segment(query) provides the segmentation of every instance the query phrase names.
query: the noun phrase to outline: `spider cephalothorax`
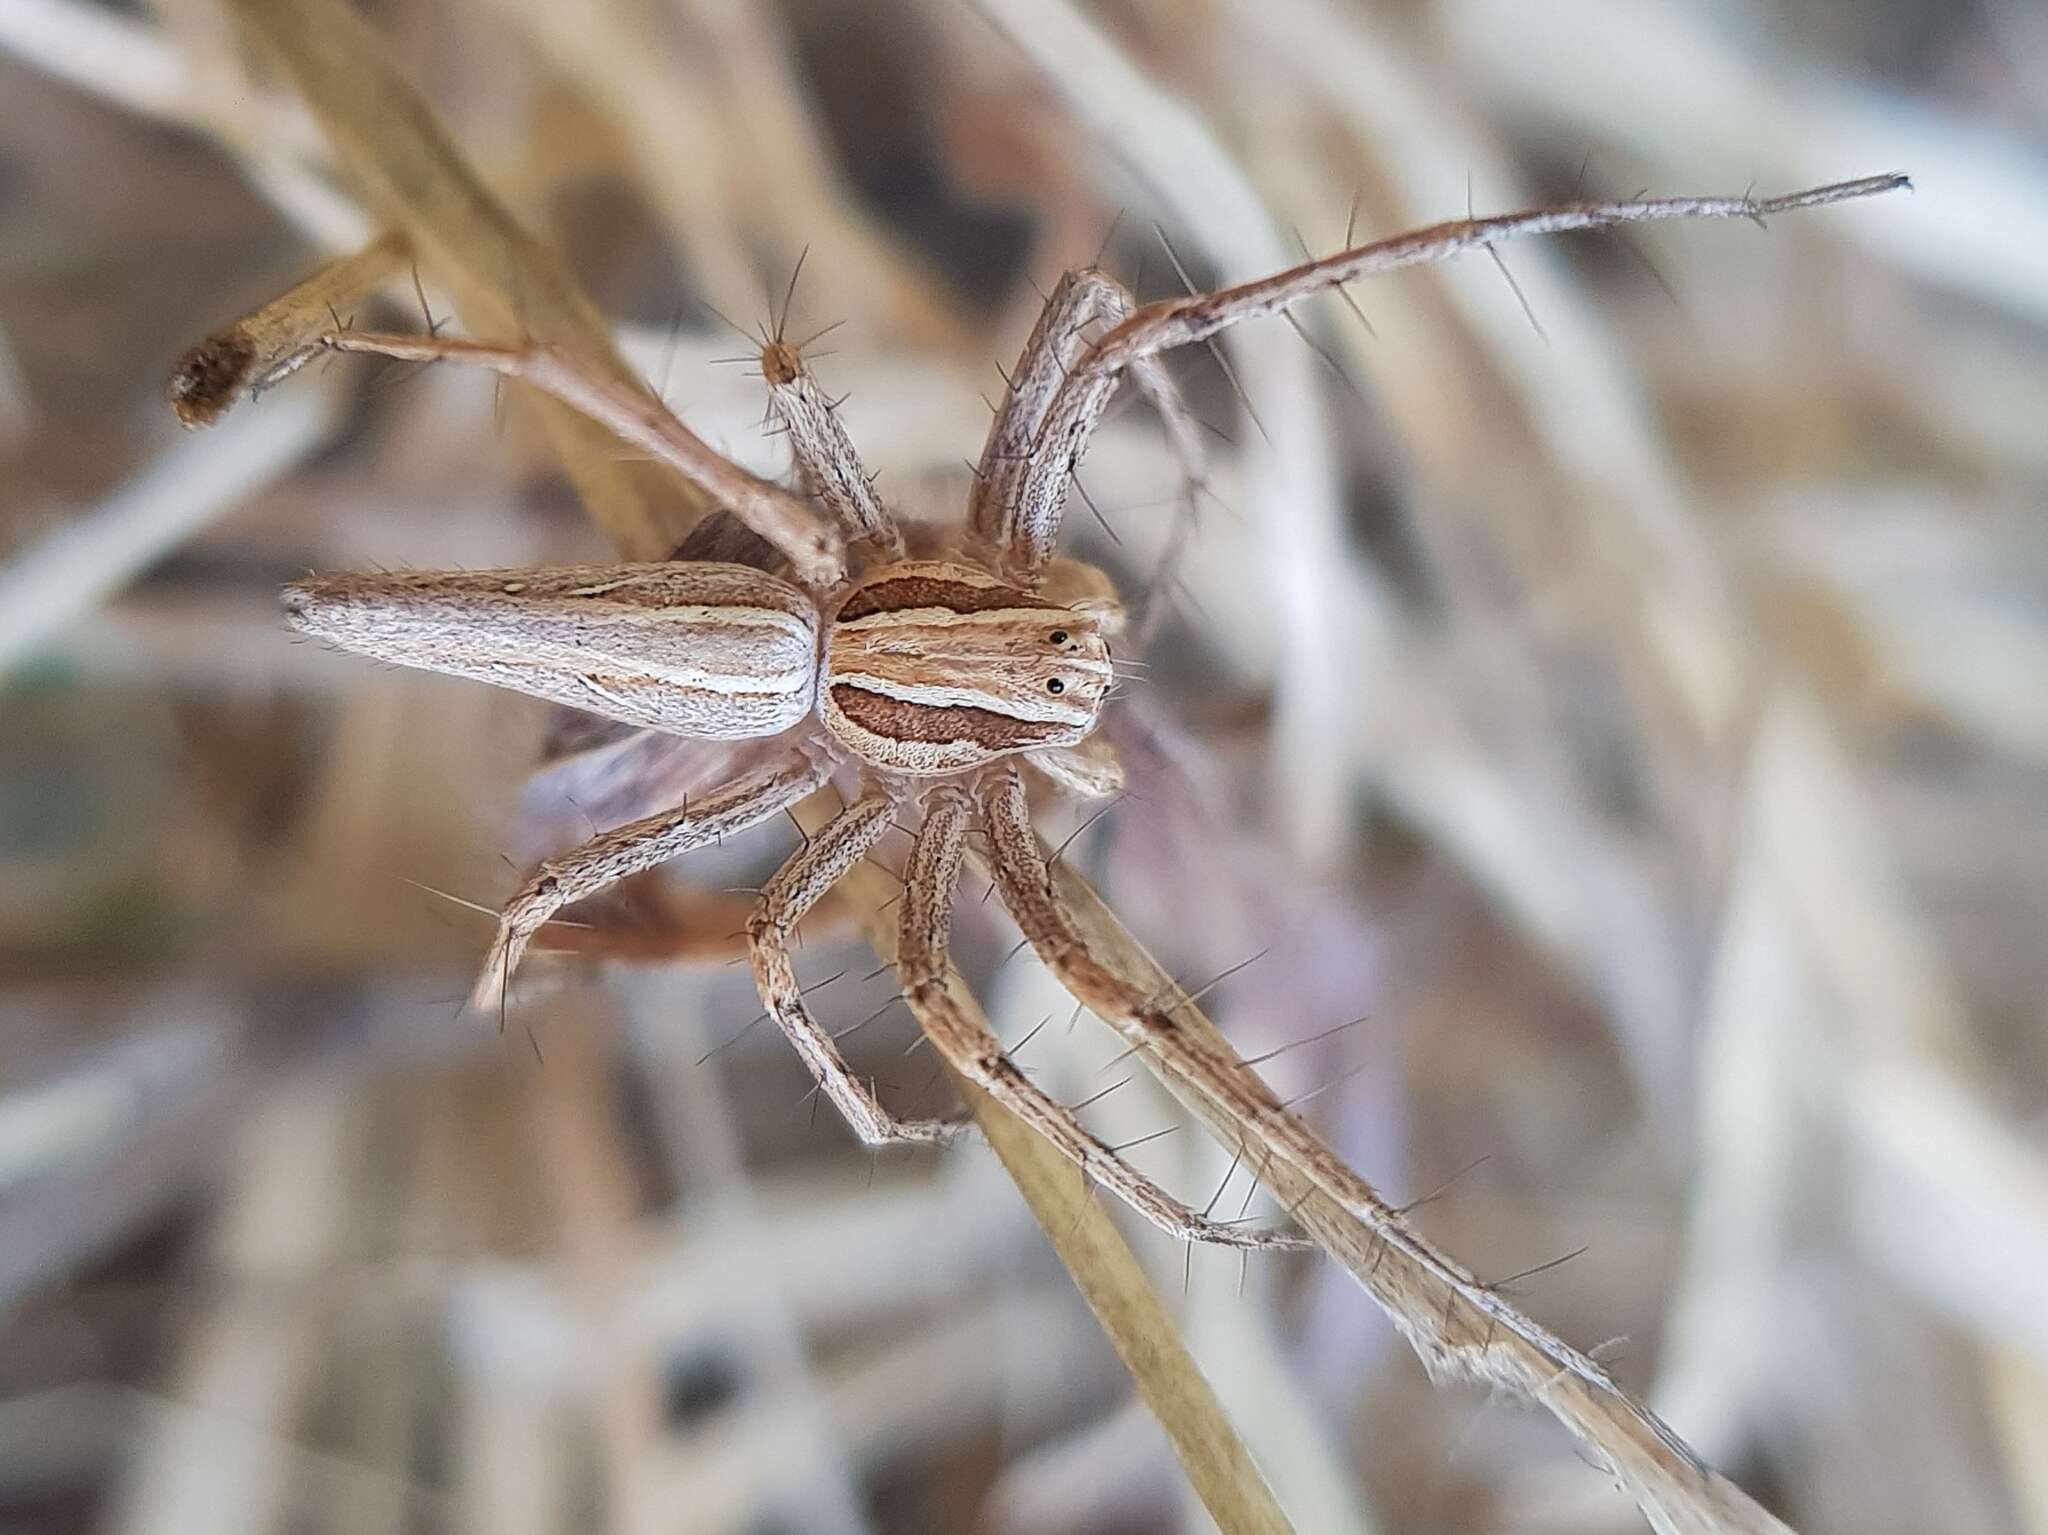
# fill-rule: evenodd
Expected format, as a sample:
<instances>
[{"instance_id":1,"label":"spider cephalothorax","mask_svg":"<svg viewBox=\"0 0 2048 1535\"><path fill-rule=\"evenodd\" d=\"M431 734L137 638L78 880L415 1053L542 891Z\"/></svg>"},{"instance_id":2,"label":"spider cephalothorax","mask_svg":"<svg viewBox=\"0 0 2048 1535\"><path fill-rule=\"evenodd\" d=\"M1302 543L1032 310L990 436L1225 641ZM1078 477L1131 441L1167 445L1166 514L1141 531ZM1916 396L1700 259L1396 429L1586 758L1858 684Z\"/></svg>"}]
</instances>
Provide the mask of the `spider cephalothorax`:
<instances>
[{"instance_id":1,"label":"spider cephalothorax","mask_svg":"<svg viewBox=\"0 0 2048 1535\"><path fill-rule=\"evenodd\" d=\"M835 739L872 766L921 777L956 772L1008 755L1077 745L1093 731L1114 674L1099 619L1005 583L970 565L932 561L885 565L853 586L837 604L826 638L820 686L820 713Z\"/></svg>"},{"instance_id":2,"label":"spider cephalothorax","mask_svg":"<svg viewBox=\"0 0 2048 1535\"><path fill-rule=\"evenodd\" d=\"M676 470L771 550L763 566L685 557L657 563L314 579L287 589L286 608L297 626L369 655L505 686L635 727L698 739L763 739L765 759L691 801L618 826L543 864L506 906L476 996L495 1003L533 935L561 908L628 876L777 815L849 768L860 782L839 815L806 842L761 891L747 932L754 975L766 1005L856 1132L867 1142L941 1139L949 1123L899 1120L882 1108L804 1005L787 948L796 923L907 811L923 813L905 873L896 968L927 1036L949 1063L1157 1225L1183 1236L1253 1247L1294 1239L1206 1219L1147 1180L1020 1072L985 1026L953 1003L945 981L951 904L970 828L985 833L989 874L1026 938L1076 998L1148 1045L1177 1036L1172 1012L1093 955L1058 898L1028 812L1020 762L1084 794L1111 791L1118 771L1093 734L1113 678L1108 643L1121 614L1100 572L1053 555L1072 473L1126 369L1157 403L1191 488L1201 484L1199 444L1157 354L1352 279L1524 235L1683 216L1751 217L1889 190L1904 178L1878 177L1772 199L1640 199L1457 221L1358 247L1236 288L1137 307L1122 286L1095 269L1069 273L1055 289L1013 373L976 469L964 526L931 542L943 558L906 558L907 541L795 346L764 339L761 371L804 483L801 494L741 469L712 450L650 396L552 349L336 330L317 345L408 358L469 360L529 380ZM1199 1053L1183 1051L1186 1080L1263 1123L1286 1112Z\"/></svg>"}]
</instances>

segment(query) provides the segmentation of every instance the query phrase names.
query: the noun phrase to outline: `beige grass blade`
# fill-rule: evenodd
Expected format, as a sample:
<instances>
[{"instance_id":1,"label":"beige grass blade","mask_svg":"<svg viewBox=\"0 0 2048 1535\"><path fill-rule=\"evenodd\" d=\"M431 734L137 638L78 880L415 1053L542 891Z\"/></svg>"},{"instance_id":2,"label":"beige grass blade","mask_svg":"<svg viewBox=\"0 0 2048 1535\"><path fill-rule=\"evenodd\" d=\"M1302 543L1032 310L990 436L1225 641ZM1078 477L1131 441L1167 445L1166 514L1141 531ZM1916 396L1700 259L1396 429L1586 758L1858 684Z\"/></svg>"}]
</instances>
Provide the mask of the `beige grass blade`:
<instances>
[{"instance_id":1,"label":"beige grass blade","mask_svg":"<svg viewBox=\"0 0 2048 1535\"><path fill-rule=\"evenodd\" d=\"M1109 1018L1171 1090L1227 1144L1242 1150L1244 1161L1389 1315L1436 1380L1471 1380L1541 1404L1611 1469L1661 1535L1789 1535L1788 1528L1700 1460L1670 1428L1621 1390L1595 1362L1552 1335L1407 1226L1400 1213L1337 1157L1306 1123L1286 1110L1191 1002L1174 1010L1181 1046L1162 1054L1150 1034ZM1149 995L1171 996L1176 985L1127 931L1084 878L1057 864L1055 881L1078 930L1098 955ZM1235 1080L1235 1089L1219 1093L1209 1085L1223 1075Z\"/></svg>"},{"instance_id":2,"label":"beige grass blade","mask_svg":"<svg viewBox=\"0 0 2048 1535\"><path fill-rule=\"evenodd\" d=\"M526 232L469 167L425 103L399 73L380 37L342 0L224 0L241 30L283 69L319 122L345 175L381 225L404 234L425 270L449 290L472 333L495 340L534 338L587 359L620 381L644 388L618 356L601 317L551 250ZM622 459L620 444L605 430L553 400L530 399L593 518L627 558L657 558L669 552L705 508L699 496L673 477Z\"/></svg>"},{"instance_id":3,"label":"beige grass blade","mask_svg":"<svg viewBox=\"0 0 2048 1535\"><path fill-rule=\"evenodd\" d=\"M402 268L410 252L403 237L387 232L355 252L325 264L270 302L204 339L181 356L168 385L169 402L183 425L194 428L209 427L246 394L262 389L293 371L316 354L307 344L345 319L354 306Z\"/></svg>"},{"instance_id":4,"label":"beige grass blade","mask_svg":"<svg viewBox=\"0 0 2048 1535\"><path fill-rule=\"evenodd\" d=\"M1287 1535L1292 1529L1128 1245L1072 1164L1002 1107L955 1075L956 1085L1170 1441L1189 1481L1223 1535ZM861 863L835 888L857 911L864 932L878 959L892 962L896 946L895 902L899 891L873 863ZM829 790L797 807L796 818L807 835L820 829L838 806ZM950 979L955 1002L972 1017L981 1019L980 1005L956 974Z\"/></svg>"}]
</instances>

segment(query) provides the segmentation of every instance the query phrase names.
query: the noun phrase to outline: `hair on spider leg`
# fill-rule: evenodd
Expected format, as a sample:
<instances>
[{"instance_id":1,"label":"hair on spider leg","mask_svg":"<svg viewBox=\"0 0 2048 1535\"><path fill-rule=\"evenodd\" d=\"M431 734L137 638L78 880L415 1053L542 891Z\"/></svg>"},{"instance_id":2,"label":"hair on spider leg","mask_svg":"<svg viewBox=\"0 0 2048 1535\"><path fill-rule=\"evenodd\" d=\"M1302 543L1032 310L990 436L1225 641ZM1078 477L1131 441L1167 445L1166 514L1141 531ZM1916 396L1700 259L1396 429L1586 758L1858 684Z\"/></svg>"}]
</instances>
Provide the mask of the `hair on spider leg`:
<instances>
[{"instance_id":1,"label":"hair on spider leg","mask_svg":"<svg viewBox=\"0 0 2048 1535\"><path fill-rule=\"evenodd\" d=\"M840 970L831 975L820 980L799 986L798 994L801 998L821 990L842 979L851 972L849 967Z\"/></svg>"},{"instance_id":2,"label":"hair on spider leg","mask_svg":"<svg viewBox=\"0 0 2048 1535\"><path fill-rule=\"evenodd\" d=\"M1548 346L1549 338L1522 289L1505 262L1496 245L1491 242L1482 242L1481 246L1512 291L1532 328L1540 339ZM1468 169L1466 191L1466 217L1469 222L1477 222L1477 217L1473 203L1472 173Z\"/></svg>"},{"instance_id":3,"label":"hair on spider leg","mask_svg":"<svg viewBox=\"0 0 2048 1535\"><path fill-rule=\"evenodd\" d=\"M1113 1154L1121 1156L1130 1151L1174 1133L1183 1128L1180 1124L1173 1124L1125 1142L1110 1145L1108 1149Z\"/></svg>"},{"instance_id":4,"label":"hair on spider leg","mask_svg":"<svg viewBox=\"0 0 2048 1535\"><path fill-rule=\"evenodd\" d=\"M1049 872L1061 862L1070 846L1105 816L1122 804L1125 799L1133 797L1133 792L1127 788L1120 791L1095 810L1054 849L1046 860L1046 865Z\"/></svg>"},{"instance_id":5,"label":"hair on spider leg","mask_svg":"<svg viewBox=\"0 0 2048 1535\"><path fill-rule=\"evenodd\" d=\"M1165 1011L1171 1013L1192 1005L1226 981L1270 954L1274 946L1269 944L1246 959L1231 966L1194 991L1186 992ZM1157 1010L1162 1000L1173 991L1179 989L1177 985L1163 988L1145 1001L1147 1010Z\"/></svg>"},{"instance_id":6,"label":"hair on spider leg","mask_svg":"<svg viewBox=\"0 0 2048 1535\"><path fill-rule=\"evenodd\" d=\"M1241 1139L1237 1145L1223 1178L1212 1195L1198 1213L1205 1219L1211 1216L1216 1205L1233 1179L1244 1158L1245 1148Z\"/></svg>"},{"instance_id":7,"label":"hair on spider leg","mask_svg":"<svg viewBox=\"0 0 2048 1535\"><path fill-rule=\"evenodd\" d=\"M708 1050L697 1058L694 1064L701 1067L717 1055L736 1044L743 1039L770 1016L769 1010L764 1009L732 1036Z\"/></svg>"},{"instance_id":8,"label":"hair on spider leg","mask_svg":"<svg viewBox=\"0 0 2048 1535\"><path fill-rule=\"evenodd\" d=\"M1070 478L1070 483L1100 527L1115 545L1122 548L1124 541L1111 525L1101 509L1080 479L1078 470Z\"/></svg>"},{"instance_id":9,"label":"hair on spider leg","mask_svg":"<svg viewBox=\"0 0 2048 1535\"><path fill-rule=\"evenodd\" d=\"M1204 346L1216 362L1260 435L1270 447L1273 440L1214 335L1202 338ZM1154 223L1155 232L1187 293L1192 296L1197 291L1162 225Z\"/></svg>"},{"instance_id":10,"label":"hair on spider leg","mask_svg":"<svg viewBox=\"0 0 2048 1535\"><path fill-rule=\"evenodd\" d=\"M1369 1021L1370 1015L1361 1016L1318 1032L1304 1038L1281 1045L1260 1054L1246 1058L1243 1063L1246 1067L1255 1067L1289 1053L1321 1042Z\"/></svg>"},{"instance_id":11,"label":"hair on spider leg","mask_svg":"<svg viewBox=\"0 0 2048 1535\"><path fill-rule=\"evenodd\" d=\"M809 353L809 349L818 341L849 323L850 317L843 317L822 327L800 341L788 344L797 353L820 356L835 355L834 353Z\"/></svg>"},{"instance_id":12,"label":"hair on spider leg","mask_svg":"<svg viewBox=\"0 0 2048 1535\"><path fill-rule=\"evenodd\" d=\"M1535 313L1526 295L1496 247L1489 243L1483 247L1510 288L1539 339L1548 345L1550 338Z\"/></svg>"},{"instance_id":13,"label":"hair on spider leg","mask_svg":"<svg viewBox=\"0 0 2048 1535\"><path fill-rule=\"evenodd\" d=\"M1251 1205L1257 1196L1262 1185L1262 1180L1257 1176L1253 1176L1248 1184L1237 1214L1230 1223L1242 1222L1248 1218Z\"/></svg>"},{"instance_id":14,"label":"hair on spider leg","mask_svg":"<svg viewBox=\"0 0 2048 1535\"><path fill-rule=\"evenodd\" d=\"M1405 1216L1438 1200L1473 1171L1492 1160L1493 1153L1488 1153L1473 1160L1441 1183L1429 1193L1394 1208L1394 1213L1399 1216Z\"/></svg>"},{"instance_id":15,"label":"hair on spider leg","mask_svg":"<svg viewBox=\"0 0 2048 1535\"><path fill-rule=\"evenodd\" d=\"M758 362L760 349L772 344L772 339L765 330L750 332L739 325L717 307L707 300L703 300L703 307L743 341L755 349L749 360Z\"/></svg>"},{"instance_id":16,"label":"hair on spider leg","mask_svg":"<svg viewBox=\"0 0 2048 1535\"><path fill-rule=\"evenodd\" d=\"M1313 339L1291 308L1279 311L1296 335L1324 364L1359 404L1367 405L1371 403L1363 388L1325 347Z\"/></svg>"},{"instance_id":17,"label":"hair on spider leg","mask_svg":"<svg viewBox=\"0 0 2048 1535\"><path fill-rule=\"evenodd\" d=\"M1034 1038L1050 1023L1053 1015L1048 1013L1012 1046L1005 1047L1004 1054L1014 1062L1016 1055L1029 1045Z\"/></svg>"},{"instance_id":18,"label":"hair on spider leg","mask_svg":"<svg viewBox=\"0 0 2048 1535\"><path fill-rule=\"evenodd\" d=\"M1026 938L1020 940L1008 950L996 967L993 973L998 973L1030 946L1030 940Z\"/></svg>"},{"instance_id":19,"label":"hair on spider leg","mask_svg":"<svg viewBox=\"0 0 2048 1535\"><path fill-rule=\"evenodd\" d=\"M1092 1106L1132 1081L1135 1077L1128 1075L1093 1094L1069 1106L1071 1112L1077 1115L1088 1107Z\"/></svg>"},{"instance_id":20,"label":"hair on spider leg","mask_svg":"<svg viewBox=\"0 0 2048 1535\"><path fill-rule=\"evenodd\" d=\"M900 994L891 998L862 1019L851 1025L832 1033L830 1037L836 1041L849 1036L881 1018L899 1004L908 1006L907 999Z\"/></svg>"},{"instance_id":21,"label":"hair on spider leg","mask_svg":"<svg viewBox=\"0 0 2048 1535\"><path fill-rule=\"evenodd\" d=\"M808 257L810 246L806 243L794 265L784 294L780 313L775 317L772 339L778 345L784 341L787 322L800 276Z\"/></svg>"},{"instance_id":22,"label":"hair on spider leg","mask_svg":"<svg viewBox=\"0 0 2048 1535\"><path fill-rule=\"evenodd\" d=\"M1120 206L1107 226L1090 266L1097 268L1101 267L1109 248L1123 221L1127 210Z\"/></svg>"},{"instance_id":23,"label":"hair on spider leg","mask_svg":"<svg viewBox=\"0 0 2048 1535\"><path fill-rule=\"evenodd\" d=\"M501 918L502 913L495 909L455 895L449 892L405 876L397 876L403 883L455 905L488 917L495 923ZM578 929L593 929L595 924L557 917L551 919L547 925Z\"/></svg>"},{"instance_id":24,"label":"hair on spider leg","mask_svg":"<svg viewBox=\"0 0 2048 1535\"><path fill-rule=\"evenodd\" d=\"M425 293L417 261L410 263L410 273L412 286L421 309L426 326L426 334L431 338L439 335L440 326L446 321L435 319Z\"/></svg>"},{"instance_id":25,"label":"hair on spider leg","mask_svg":"<svg viewBox=\"0 0 2048 1535\"><path fill-rule=\"evenodd\" d=\"M1345 1083L1369 1069L1373 1062L1363 1062L1327 1082L1285 1101L1283 1107L1293 1109L1312 1101L1317 1097Z\"/></svg>"},{"instance_id":26,"label":"hair on spider leg","mask_svg":"<svg viewBox=\"0 0 2048 1535\"><path fill-rule=\"evenodd\" d=\"M1481 1282L1479 1288L1493 1294L1512 1293L1509 1288L1518 1282L1534 1277L1567 1264L1590 1250L1591 1243L1587 1243L1571 1251L1498 1280Z\"/></svg>"},{"instance_id":27,"label":"hair on spider leg","mask_svg":"<svg viewBox=\"0 0 2048 1535\"><path fill-rule=\"evenodd\" d=\"M1372 340L1379 340L1377 330L1344 283L1332 284L1331 290L1340 299Z\"/></svg>"}]
</instances>

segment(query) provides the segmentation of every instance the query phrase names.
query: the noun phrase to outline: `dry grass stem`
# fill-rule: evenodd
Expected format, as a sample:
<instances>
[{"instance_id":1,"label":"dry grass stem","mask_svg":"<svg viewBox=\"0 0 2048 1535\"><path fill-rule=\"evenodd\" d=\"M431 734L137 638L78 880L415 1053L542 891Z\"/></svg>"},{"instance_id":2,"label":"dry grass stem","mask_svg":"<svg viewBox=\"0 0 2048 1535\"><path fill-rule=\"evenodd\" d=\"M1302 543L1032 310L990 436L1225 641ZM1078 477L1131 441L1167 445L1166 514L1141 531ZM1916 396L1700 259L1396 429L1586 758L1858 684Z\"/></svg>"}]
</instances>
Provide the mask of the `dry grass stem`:
<instances>
[{"instance_id":1,"label":"dry grass stem","mask_svg":"<svg viewBox=\"0 0 2048 1535\"><path fill-rule=\"evenodd\" d=\"M575 353L633 392L646 387L618 357L602 319L551 251L530 236L482 183L402 76L370 25L339 0L301 0L289 5L227 0L240 27L275 58L325 129L337 161L368 208L407 239L424 269L449 288L466 323L479 336L531 339ZM620 461L615 439L577 412L555 402L536 402L551 439L591 514L615 546L630 557L655 558L670 552L705 508L689 488L644 466Z\"/></svg>"},{"instance_id":2,"label":"dry grass stem","mask_svg":"<svg viewBox=\"0 0 2048 1535\"><path fill-rule=\"evenodd\" d=\"M169 400L180 421L188 427L210 426L243 395L258 392L292 373L319 353L309 342L346 324L358 304L402 268L410 252L403 237L387 233L354 253L327 264L262 307L206 338L180 358L168 385Z\"/></svg>"}]
</instances>

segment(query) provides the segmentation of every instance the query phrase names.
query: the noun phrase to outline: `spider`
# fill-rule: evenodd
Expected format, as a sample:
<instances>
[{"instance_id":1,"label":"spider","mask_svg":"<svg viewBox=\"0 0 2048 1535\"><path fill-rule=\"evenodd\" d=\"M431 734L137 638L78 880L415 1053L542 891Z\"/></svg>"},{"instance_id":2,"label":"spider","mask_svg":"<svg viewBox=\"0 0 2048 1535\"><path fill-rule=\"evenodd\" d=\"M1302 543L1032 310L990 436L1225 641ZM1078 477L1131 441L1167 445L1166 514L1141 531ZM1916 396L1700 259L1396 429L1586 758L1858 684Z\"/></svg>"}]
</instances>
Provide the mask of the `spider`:
<instances>
[{"instance_id":1,"label":"spider","mask_svg":"<svg viewBox=\"0 0 2048 1535\"><path fill-rule=\"evenodd\" d=\"M708 793L617 827L541 864L503 909L474 997L498 1000L535 933L564 907L621 880L772 818L846 771L859 779L845 807L787 861L760 892L745 933L762 1002L858 1137L868 1144L944 1141L956 1122L896 1117L855 1074L801 996L789 950L795 926L906 812L921 816L904 878L897 971L928 1035L950 1065L1037 1130L1100 1184L1173 1236L1240 1247L1297 1245L1298 1236L1208 1219L1138 1172L1020 1072L991 1031L955 1007L945 985L950 914L969 832L984 832L994 886L1031 946L1076 1000L1165 1044L1176 1031L1172 1014L1098 959L1059 902L1028 810L1025 770L1081 796L1114 794L1122 772L1096 728L1112 685L1124 612L1104 572L1054 552L1070 482L1119 381L1129 371L1158 407L1190 487L1201 484L1200 442L1158 355L1355 279L1517 237L1674 217L1763 217L1893 189L1903 177L1873 177L1773 198L1674 198L1574 204L1440 224L1353 248L1244 285L1142 305L1115 279L1094 267L1068 273L1052 292L1012 374L976 468L963 523L948 532L906 528L878 496L835 410L794 345L764 336L760 367L803 484L793 491L724 460L652 397L549 347L334 329L315 343L331 350L470 363L528 380L667 464L723 508L670 561L541 569L332 576L290 585L283 603L296 628L373 657L505 686L645 731L706 740L767 740L773 750ZM773 557L746 564L720 555L736 522L764 540Z\"/></svg>"}]
</instances>

